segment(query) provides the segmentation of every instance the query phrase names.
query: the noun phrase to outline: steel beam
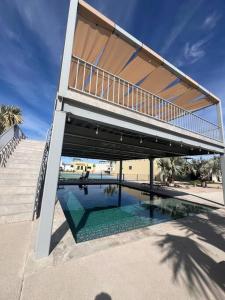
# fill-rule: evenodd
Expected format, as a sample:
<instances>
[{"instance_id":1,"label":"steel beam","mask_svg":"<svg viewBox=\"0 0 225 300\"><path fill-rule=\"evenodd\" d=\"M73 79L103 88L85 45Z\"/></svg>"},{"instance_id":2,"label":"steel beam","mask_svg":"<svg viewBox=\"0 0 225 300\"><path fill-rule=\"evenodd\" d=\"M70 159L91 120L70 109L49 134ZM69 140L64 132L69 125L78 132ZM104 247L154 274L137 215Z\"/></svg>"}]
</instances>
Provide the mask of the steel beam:
<instances>
[{"instance_id":1,"label":"steel beam","mask_svg":"<svg viewBox=\"0 0 225 300\"><path fill-rule=\"evenodd\" d=\"M48 159L45 180L42 202L42 206L41 211L39 225L37 240L36 249L36 257L39 258L45 257L49 255L50 244L51 238L52 228L54 213L56 197L57 184L58 180L59 169L61 153L63 141L65 124L66 117L66 113L61 111L55 111L51 138Z\"/></svg>"},{"instance_id":2,"label":"steel beam","mask_svg":"<svg viewBox=\"0 0 225 300\"><path fill-rule=\"evenodd\" d=\"M121 184L122 180L122 159L120 159L120 163L119 176L119 181Z\"/></svg>"},{"instance_id":3,"label":"steel beam","mask_svg":"<svg viewBox=\"0 0 225 300\"><path fill-rule=\"evenodd\" d=\"M150 167L150 177L149 175L150 181L150 191L154 190L153 189L154 175L154 159L152 158L149 159Z\"/></svg>"},{"instance_id":4,"label":"steel beam","mask_svg":"<svg viewBox=\"0 0 225 300\"><path fill-rule=\"evenodd\" d=\"M223 150L223 145L219 146L212 140L210 144L206 142L200 141L199 142L192 138L187 136L187 130L186 132L186 136L180 135L180 136L176 133L168 133L166 126L163 130L162 128L158 129L153 127L148 124L142 125L138 122L132 121L125 118L122 119L111 114L106 112L100 112L88 110L87 108L82 108L75 105L76 104L72 105L66 102L64 104L64 111L69 112L80 119L91 120L99 124L105 124L111 126L115 126L118 130L120 129L127 130L136 134L140 134L148 136L148 135L153 136L157 136L163 139L180 143L187 146L192 147L196 147L210 151L219 153L223 153L224 149Z\"/></svg>"},{"instance_id":5,"label":"steel beam","mask_svg":"<svg viewBox=\"0 0 225 300\"><path fill-rule=\"evenodd\" d=\"M216 105L217 113L217 119L218 125L220 128L220 132L222 141L224 142L224 131L223 120L222 111L221 102L220 102Z\"/></svg>"},{"instance_id":6,"label":"steel beam","mask_svg":"<svg viewBox=\"0 0 225 300\"><path fill-rule=\"evenodd\" d=\"M76 23L77 15L78 0L70 0L70 3L68 17L66 32L65 39L63 56L62 61L60 77L58 91L58 95L64 97L65 97L66 92L68 89L69 77L70 71L70 67L72 55L73 44L75 28Z\"/></svg>"},{"instance_id":7,"label":"steel beam","mask_svg":"<svg viewBox=\"0 0 225 300\"><path fill-rule=\"evenodd\" d=\"M225 154L221 154L220 156L220 160L222 175L222 180L223 194L224 206L225 204Z\"/></svg>"}]
</instances>

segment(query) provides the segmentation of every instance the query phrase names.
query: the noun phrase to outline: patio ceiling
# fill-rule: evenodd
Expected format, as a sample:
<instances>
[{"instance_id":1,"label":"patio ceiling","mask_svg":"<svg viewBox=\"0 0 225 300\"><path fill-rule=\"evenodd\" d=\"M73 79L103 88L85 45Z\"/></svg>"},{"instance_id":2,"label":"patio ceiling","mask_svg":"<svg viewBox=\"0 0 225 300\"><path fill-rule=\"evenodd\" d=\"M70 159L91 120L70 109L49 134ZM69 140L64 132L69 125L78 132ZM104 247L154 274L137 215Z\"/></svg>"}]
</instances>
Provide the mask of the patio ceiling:
<instances>
[{"instance_id":1,"label":"patio ceiling","mask_svg":"<svg viewBox=\"0 0 225 300\"><path fill-rule=\"evenodd\" d=\"M70 122L66 124L63 144L62 155L65 156L90 158L94 159L119 160L146 159L150 157L164 157L181 156L200 155L207 154L208 150L201 149L176 142L171 142L168 140L158 137L152 136L138 135L133 132L126 130L122 130L113 126L109 126L104 124L96 124L95 122L76 118L70 115Z\"/></svg>"},{"instance_id":2,"label":"patio ceiling","mask_svg":"<svg viewBox=\"0 0 225 300\"><path fill-rule=\"evenodd\" d=\"M138 86L164 99L168 100L189 111L193 111L218 103L219 99L169 63L148 47L126 33L111 21L82 0L79 0L78 14L74 40L73 55L93 64ZM70 82L74 77L75 67L72 61L70 76ZM91 74L86 74L87 78Z\"/></svg>"}]
</instances>

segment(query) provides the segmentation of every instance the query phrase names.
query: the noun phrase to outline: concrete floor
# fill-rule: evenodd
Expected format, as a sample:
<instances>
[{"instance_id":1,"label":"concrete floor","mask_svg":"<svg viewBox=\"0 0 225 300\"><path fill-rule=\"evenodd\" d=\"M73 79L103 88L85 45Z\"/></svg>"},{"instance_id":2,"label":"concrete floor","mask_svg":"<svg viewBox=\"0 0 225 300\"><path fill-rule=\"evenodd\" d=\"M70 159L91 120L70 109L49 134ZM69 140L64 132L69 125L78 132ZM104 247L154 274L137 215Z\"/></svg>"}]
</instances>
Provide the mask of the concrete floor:
<instances>
[{"instance_id":1,"label":"concrete floor","mask_svg":"<svg viewBox=\"0 0 225 300\"><path fill-rule=\"evenodd\" d=\"M53 232L52 252L48 258L37 261L34 257L32 249L37 224L33 223L33 231L31 223L27 222L3 225L0 226L1 238L0 251L1 265L0 278L1 282L0 299L19 299L23 300L38 299L77 299L81 300L92 299L104 300L145 299L225 299L225 209L221 208L207 214L190 217L95 240L79 244L75 244L59 204L57 204ZM32 240L32 246L28 252L29 244ZM223 192L219 190L221 199Z\"/></svg>"},{"instance_id":2,"label":"concrete floor","mask_svg":"<svg viewBox=\"0 0 225 300\"><path fill-rule=\"evenodd\" d=\"M0 299L5 299L9 300L19 299L22 288L23 283L24 273L26 262L30 248L31 234L32 227L32 223L28 221L29 222L23 222L15 223L0 225Z\"/></svg>"}]
</instances>

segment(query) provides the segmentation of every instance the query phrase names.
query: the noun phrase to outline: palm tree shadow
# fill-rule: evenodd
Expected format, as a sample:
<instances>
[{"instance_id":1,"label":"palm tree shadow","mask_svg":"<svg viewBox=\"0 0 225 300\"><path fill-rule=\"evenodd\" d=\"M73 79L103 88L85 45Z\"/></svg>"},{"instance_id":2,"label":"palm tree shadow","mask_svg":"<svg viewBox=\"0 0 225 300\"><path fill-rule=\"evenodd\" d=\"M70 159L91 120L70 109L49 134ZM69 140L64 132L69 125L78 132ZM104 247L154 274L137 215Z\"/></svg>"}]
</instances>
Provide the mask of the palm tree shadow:
<instances>
[{"instance_id":1,"label":"palm tree shadow","mask_svg":"<svg viewBox=\"0 0 225 300\"><path fill-rule=\"evenodd\" d=\"M220 250L225 251L225 242L221 232L222 223L225 224L224 217L212 215L209 212L207 223L205 219L198 217L179 220L176 223L179 229L185 229L185 236L169 234L159 236L160 240L156 243L161 249L163 256L160 262L163 263L168 262L172 265L173 277L173 281L177 283L182 280L188 289L189 293L205 299L218 299L222 299L224 296L223 292L225 292L225 261L217 262L210 256L205 244L198 242L201 241L215 247Z\"/></svg>"}]
</instances>

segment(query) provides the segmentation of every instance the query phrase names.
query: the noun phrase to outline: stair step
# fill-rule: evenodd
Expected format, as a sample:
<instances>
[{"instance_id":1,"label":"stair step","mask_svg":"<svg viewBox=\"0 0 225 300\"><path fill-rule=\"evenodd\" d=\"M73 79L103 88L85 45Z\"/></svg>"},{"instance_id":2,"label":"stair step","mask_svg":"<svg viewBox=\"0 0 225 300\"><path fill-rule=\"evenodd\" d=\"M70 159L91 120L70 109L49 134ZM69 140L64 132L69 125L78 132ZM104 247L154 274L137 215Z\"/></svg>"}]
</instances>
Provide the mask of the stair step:
<instances>
[{"instance_id":1,"label":"stair step","mask_svg":"<svg viewBox=\"0 0 225 300\"><path fill-rule=\"evenodd\" d=\"M3 204L7 204L26 203L34 203L35 194L33 192L31 193L21 193L19 194L15 192L16 193L8 194L0 194L0 202L3 206Z\"/></svg>"},{"instance_id":2,"label":"stair step","mask_svg":"<svg viewBox=\"0 0 225 300\"><path fill-rule=\"evenodd\" d=\"M29 221L32 220L32 214L34 213L30 212L24 212L20 213L12 214L10 215L0 216L0 224L12 223L19 222Z\"/></svg>"},{"instance_id":3,"label":"stair step","mask_svg":"<svg viewBox=\"0 0 225 300\"><path fill-rule=\"evenodd\" d=\"M0 190L2 186L13 186L13 185L18 187L19 186L29 186L27 187L36 186L37 184L37 179L31 179L33 178L27 179L20 179L14 180L16 179L10 178L4 179L0 178Z\"/></svg>"},{"instance_id":4,"label":"stair step","mask_svg":"<svg viewBox=\"0 0 225 300\"><path fill-rule=\"evenodd\" d=\"M38 177L39 173L23 173L25 172L17 173L13 173L15 172L9 173L4 173L0 172L0 180L1 180L5 179L4 180L8 179L15 180L25 180L25 179L29 180L31 179L36 181L37 182Z\"/></svg>"},{"instance_id":5,"label":"stair step","mask_svg":"<svg viewBox=\"0 0 225 300\"><path fill-rule=\"evenodd\" d=\"M0 206L0 216L15 214L17 214L25 212L32 212L33 210L33 204L31 203L27 204L17 204L9 205L5 206L5 205Z\"/></svg>"},{"instance_id":6,"label":"stair step","mask_svg":"<svg viewBox=\"0 0 225 300\"><path fill-rule=\"evenodd\" d=\"M21 152L16 152L12 154L10 158L14 159L16 158L21 159L19 158L24 158L24 156L25 154L27 159L28 158L29 160L29 158L33 159L33 158L37 159L35 158L39 158L41 159L43 155L42 154L38 152L39 153L33 152L34 153L29 153L25 152L27 153Z\"/></svg>"},{"instance_id":7,"label":"stair step","mask_svg":"<svg viewBox=\"0 0 225 300\"><path fill-rule=\"evenodd\" d=\"M1 192L1 195L10 194L8 195L20 194L24 194L28 193L29 194L33 193L33 195L36 191L36 185L34 186L14 186L16 185L10 186L6 185L2 185L0 188Z\"/></svg>"},{"instance_id":8,"label":"stair step","mask_svg":"<svg viewBox=\"0 0 225 300\"><path fill-rule=\"evenodd\" d=\"M28 167L23 169L21 173L21 169L16 169L13 167L8 167L8 166L4 168L0 168L0 174L17 174L15 175L20 174L37 174L35 175L39 174L39 172L40 168L34 168Z\"/></svg>"},{"instance_id":9,"label":"stair step","mask_svg":"<svg viewBox=\"0 0 225 300\"><path fill-rule=\"evenodd\" d=\"M16 149L15 149L13 153L17 152L18 153L39 153L43 152L43 148L36 148L24 147L20 147Z\"/></svg>"},{"instance_id":10,"label":"stair step","mask_svg":"<svg viewBox=\"0 0 225 300\"><path fill-rule=\"evenodd\" d=\"M41 159L40 157L36 158L26 158L28 157L24 158L26 157L17 158L17 157L14 158L10 157L12 158L8 161L8 165L13 164L41 164Z\"/></svg>"},{"instance_id":11,"label":"stair step","mask_svg":"<svg viewBox=\"0 0 225 300\"><path fill-rule=\"evenodd\" d=\"M36 170L40 168L41 164L42 163L37 163L37 162L29 164L30 163L14 163L10 161L9 161L6 167L6 168L10 167L9 168L21 169L26 168L24 169L29 169L29 167L32 171L32 169L36 169Z\"/></svg>"},{"instance_id":12,"label":"stair step","mask_svg":"<svg viewBox=\"0 0 225 300\"><path fill-rule=\"evenodd\" d=\"M21 143L36 144L45 144L45 140L40 140L42 141L38 140L35 140L25 139L21 141Z\"/></svg>"}]
</instances>

